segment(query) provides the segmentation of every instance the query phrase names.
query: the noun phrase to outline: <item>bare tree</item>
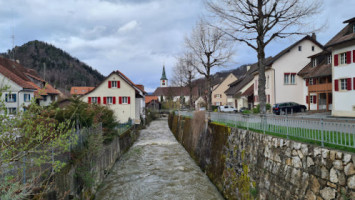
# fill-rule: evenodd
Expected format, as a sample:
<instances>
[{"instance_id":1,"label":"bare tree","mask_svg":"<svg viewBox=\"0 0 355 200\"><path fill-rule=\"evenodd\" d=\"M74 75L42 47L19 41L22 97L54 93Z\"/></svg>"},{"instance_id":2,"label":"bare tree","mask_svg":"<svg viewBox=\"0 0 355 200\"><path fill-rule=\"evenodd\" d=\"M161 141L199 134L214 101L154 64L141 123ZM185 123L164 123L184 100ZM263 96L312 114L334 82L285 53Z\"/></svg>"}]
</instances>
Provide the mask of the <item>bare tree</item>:
<instances>
[{"instance_id":1,"label":"bare tree","mask_svg":"<svg viewBox=\"0 0 355 200\"><path fill-rule=\"evenodd\" d=\"M192 62L191 62L197 72L205 77L207 85L207 110L211 111L212 99L211 100L212 92L212 83L211 69L214 67L220 67L225 65L230 59L232 55L232 48L231 43L227 42L224 38L224 33L218 29L207 25L202 19L193 30L191 36L185 38L185 43L188 50L191 54Z\"/></svg>"},{"instance_id":2,"label":"bare tree","mask_svg":"<svg viewBox=\"0 0 355 200\"><path fill-rule=\"evenodd\" d=\"M193 106L193 99L192 95L194 86L193 81L196 77L196 69L194 68L192 56L190 53L186 53L181 57L177 58L177 62L173 70L174 72L174 77L173 82L177 85L178 85L182 87L188 87L189 89L189 107L192 108Z\"/></svg>"},{"instance_id":3,"label":"bare tree","mask_svg":"<svg viewBox=\"0 0 355 200\"><path fill-rule=\"evenodd\" d=\"M276 38L284 38L292 35L303 34L307 34L313 31L303 31L307 24L304 20L309 17L317 13L319 10L320 3L315 0L207 0L207 6L215 16L217 16L221 21L217 27L234 40L244 43L256 51L257 51L259 77L258 94L259 94L261 114L266 112L265 82L265 47Z\"/></svg>"}]
</instances>

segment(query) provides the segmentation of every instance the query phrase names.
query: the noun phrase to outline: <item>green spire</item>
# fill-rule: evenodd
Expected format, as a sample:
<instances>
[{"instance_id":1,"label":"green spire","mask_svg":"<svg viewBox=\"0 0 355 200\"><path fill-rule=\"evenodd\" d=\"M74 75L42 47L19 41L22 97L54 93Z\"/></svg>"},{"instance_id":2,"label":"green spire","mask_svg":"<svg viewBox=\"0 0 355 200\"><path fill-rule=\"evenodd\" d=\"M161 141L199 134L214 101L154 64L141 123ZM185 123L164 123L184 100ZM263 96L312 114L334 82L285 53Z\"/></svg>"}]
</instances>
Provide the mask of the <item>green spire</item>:
<instances>
[{"instance_id":1,"label":"green spire","mask_svg":"<svg viewBox=\"0 0 355 200\"><path fill-rule=\"evenodd\" d=\"M163 69L162 76L160 80L168 80L165 73L165 67L163 64Z\"/></svg>"}]
</instances>

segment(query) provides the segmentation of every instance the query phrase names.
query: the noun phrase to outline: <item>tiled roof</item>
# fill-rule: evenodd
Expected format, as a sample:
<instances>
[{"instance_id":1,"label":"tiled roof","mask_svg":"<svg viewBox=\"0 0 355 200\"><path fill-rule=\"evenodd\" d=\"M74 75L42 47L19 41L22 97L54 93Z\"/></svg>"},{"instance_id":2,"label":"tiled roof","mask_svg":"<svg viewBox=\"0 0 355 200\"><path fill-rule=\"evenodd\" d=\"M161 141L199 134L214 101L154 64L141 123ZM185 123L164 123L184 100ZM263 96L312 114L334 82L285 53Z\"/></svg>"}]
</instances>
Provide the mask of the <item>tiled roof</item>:
<instances>
[{"instance_id":1,"label":"tiled roof","mask_svg":"<svg viewBox=\"0 0 355 200\"><path fill-rule=\"evenodd\" d=\"M355 19L355 18L350 19L343 22L345 23L349 23L325 45L327 47L332 46L346 42L353 40L355 40L355 33L353 33L352 27L354 23Z\"/></svg>"},{"instance_id":2,"label":"tiled roof","mask_svg":"<svg viewBox=\"0 0 355 200\"><path fill-rule=\"evenodd\" d=\"M29 69L24 67L20 64L14 61L1 57L0 58L0 73L14 82L25 89L30 89L37 90L37 94L39 93L43 95L52 94L58 94L60 93L49 84L47 83L46 82L44 90L42 87L42 89L34 83L32 82L30 78L36 79L37 80L41 82L45 82L44 80L40 78L36 72L32 69ZM38 91L38 90L42 90L43 91Z\"/></svg>"},{"instance_id":3,"label":"tiled roof","mask_svg":"<svg viewBox=\"0 0 355 200\"><path fill-rule=\"evenodd\" d=\"M289 51L300 43L305 40L309 40L316 44L317 45L321 48L323 49L323 45L321 45L318 41L311 37L312 36L307 35L290 46L282 51L278 54L272 58L266 61L266 66L269 66L273 64L274 62L285 54L289 52Z\"/></svg>"},{"instance_id":4,"label":"tiled roof","mask_svg":"<svg viewBox=\"0 0 355 200\"><path fill-rule=\"evenodd\" d=\"M327 64L324 62L319 65L315 67L312 67L312 63L311 62L305 66L298 74L298 75L303 77L304 78L311 78L318 77L331 76L332 74L332 69L331 64Z\"/></svg>"},{"instance_id":5,"label":"tiled roof","mask_svg":"<svg viewBox=\"0 0 355 200\"><path fill-rule=\"evenodd\" d=\"M147 92L142 89L141 85L137 85L132 82L128 77L118 70L112 72L98 85L100 85L106 81L112 74L115 74L122 78L124 80L135 89L135 90L139 92L140 90L143 94L147 94ZM85 94L88 94L96 90L99 87L95 87L94 89L87 93Z\"/></svg>"},{"instance_id":6,"label":"tiled roof","mask_svg":"<svg viewBox=\"0 0 355 200\"><path fill-rule=\"evenodd\" d=\"M158 100L158 97L156 96L145 96L145 103L147 104L153 100Z\"/></svg>"},{"instance_id":7,"label":"tiled roof","mask_svg":"<svg viewBox=\"0 0 355 200\"><path fill-rule=\"evenodd\" d=\"M236 81L235 81L229 85L230 87L225 92L225 94L230 95L234 95L238 93L243 87L253 80L254 76L253 73L257 71L257 63L255 63L251 65L249 70L247 71L245 75Z\"/></svg>"},{"instance_id":8,"label":"tiled roof","mask_svg":"<svg viewBox=\"0 0 355 200\"><path fill-rule=\"evenodd\" d=\"M71 89L70 94L73 95L82 95L86 94L94 89L96 87L71 87Z\"/></svg>"}]
</instances>

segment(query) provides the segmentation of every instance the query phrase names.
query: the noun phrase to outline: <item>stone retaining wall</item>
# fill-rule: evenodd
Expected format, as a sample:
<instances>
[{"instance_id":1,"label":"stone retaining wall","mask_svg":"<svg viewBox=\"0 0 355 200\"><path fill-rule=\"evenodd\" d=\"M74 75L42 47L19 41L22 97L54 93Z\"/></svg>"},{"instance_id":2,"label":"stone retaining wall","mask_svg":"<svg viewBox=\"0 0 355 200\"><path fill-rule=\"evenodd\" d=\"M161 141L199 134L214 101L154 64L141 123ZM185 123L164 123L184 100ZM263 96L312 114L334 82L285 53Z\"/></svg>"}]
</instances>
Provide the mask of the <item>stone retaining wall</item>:
<instances>
[{"instance_id":1,"label":"stone retaining wall","mask_svg":"<svg viewBox=\"0 0 355 200\"><path fill-rule=\"evenodd\" d=\"M193 131L196 121L188 118L181 118L171 115L169 118L169 126L174 134L221 192L228 199L308 199L312 200L331 199L355 199L355 154L318 147L313 145L297 142L245 130L235 129L231 129L221 125L210 123L204 129L197 131Z\"/></svg>"}]
</instances>

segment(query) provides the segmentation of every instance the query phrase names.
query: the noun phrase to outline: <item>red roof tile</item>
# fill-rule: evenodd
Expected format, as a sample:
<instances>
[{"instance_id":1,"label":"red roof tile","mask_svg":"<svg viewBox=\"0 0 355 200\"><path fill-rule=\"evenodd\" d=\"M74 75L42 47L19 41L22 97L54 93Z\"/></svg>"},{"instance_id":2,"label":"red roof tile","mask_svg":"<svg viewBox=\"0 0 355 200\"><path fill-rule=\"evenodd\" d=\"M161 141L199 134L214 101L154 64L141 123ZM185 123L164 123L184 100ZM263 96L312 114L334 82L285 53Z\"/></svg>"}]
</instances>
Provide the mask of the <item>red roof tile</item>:
<instances>
[{"instance_id":1,"label":"red roof tile","mask_svg":"<svg viewBox=\"0 0 355 200\"><path fill-rule=\"evenodd\" d=\"M84 95L91 91L95 89L95 87L71 87L71 89L70 94L73 95Z\"/></svg>"}]
</instances>

